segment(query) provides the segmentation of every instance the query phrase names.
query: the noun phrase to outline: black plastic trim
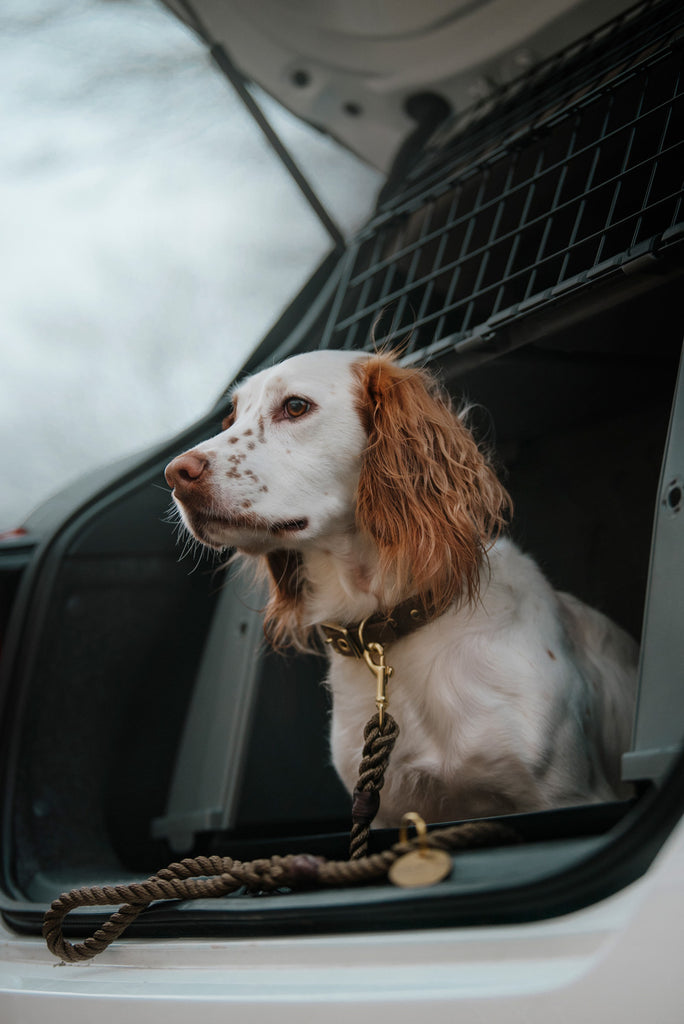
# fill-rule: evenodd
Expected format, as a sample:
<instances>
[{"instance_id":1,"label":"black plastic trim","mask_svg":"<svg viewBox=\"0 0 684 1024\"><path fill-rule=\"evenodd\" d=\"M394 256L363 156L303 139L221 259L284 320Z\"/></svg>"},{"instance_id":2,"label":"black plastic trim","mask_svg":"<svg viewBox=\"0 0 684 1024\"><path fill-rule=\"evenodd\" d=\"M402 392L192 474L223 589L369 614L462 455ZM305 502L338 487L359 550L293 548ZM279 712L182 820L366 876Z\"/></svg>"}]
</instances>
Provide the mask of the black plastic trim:
<instances>
[{"instance_id":1,"label":"black plastic trim","mask_svg":"<svg viewBox=\"0 0 684 1024\"><path fill-rule=\"evenodd\" d=\"M288 895L270 898L231 897L212 906L173 902L158 903L145 912L126 933L131 937L253 937L398 930L513 924L542 920L581 910L618 892L644 875L684 812L684 754L660 790L647 793L622 821L610 830L598 847L596 841L586 843L587 853L570 866L520 886L503 887L492 890L449 893L450 880L432 888L415 891L373 887L323 893L303 907L295 893L288 906ZM24 934L38 933L46 907L27 908L26 903L13 906L6 903L1 913L8 926ZM72 937L87 934L102 920L102 915L74 912L65 923L65 934Z\"/></svg>"}]
</instances>

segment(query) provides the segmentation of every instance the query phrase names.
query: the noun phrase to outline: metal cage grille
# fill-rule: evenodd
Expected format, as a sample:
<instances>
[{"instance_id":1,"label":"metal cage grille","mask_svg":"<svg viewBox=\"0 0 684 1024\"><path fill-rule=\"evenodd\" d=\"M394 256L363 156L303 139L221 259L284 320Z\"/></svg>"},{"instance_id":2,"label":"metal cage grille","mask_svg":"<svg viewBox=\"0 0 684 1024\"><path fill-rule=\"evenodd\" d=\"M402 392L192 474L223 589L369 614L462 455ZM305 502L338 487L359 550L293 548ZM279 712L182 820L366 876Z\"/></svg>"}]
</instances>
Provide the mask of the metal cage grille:
<instances>
[{"instance_id":1,"label":"metal cage grille","mask_svg":"<svg viewBox=\"0 0 684 1024\"><path fill-rule=\"evenodd\" d=\"M495 326L615 270L632 258L678 237L681 225L684 166L684 89L681 48L684 18L680 4L644 5L543 68L511 89L487 120L474 118L464 131L458 122L445 125L410 173L401 193L388 199L349 247L322 343L334 347L363 347L373 334L375 343L404 341L409 333L408 353L446 347L493 330Z\"/></svg>"}]
</instances>

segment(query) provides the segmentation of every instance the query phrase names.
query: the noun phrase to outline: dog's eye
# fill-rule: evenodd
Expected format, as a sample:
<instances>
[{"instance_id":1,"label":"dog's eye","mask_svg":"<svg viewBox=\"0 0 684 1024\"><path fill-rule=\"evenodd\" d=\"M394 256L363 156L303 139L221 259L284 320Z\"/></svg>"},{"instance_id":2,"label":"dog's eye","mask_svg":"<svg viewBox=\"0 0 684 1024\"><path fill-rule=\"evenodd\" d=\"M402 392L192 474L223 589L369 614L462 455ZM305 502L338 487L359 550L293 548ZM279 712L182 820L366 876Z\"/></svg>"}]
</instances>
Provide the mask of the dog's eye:
<instances>
[{"instance_id":1,"label":"dog's eye","mask_svg":"<svg viewBox=\"0 0 684 1024\"><path fill-rule=\"evenodd\" d=\"M300 417L309 411L311 407L311 403L304 399L294 396L287 399L283 406L284 411L287 417L291 419L295 419Z\"/></svg>"}]
</instances>

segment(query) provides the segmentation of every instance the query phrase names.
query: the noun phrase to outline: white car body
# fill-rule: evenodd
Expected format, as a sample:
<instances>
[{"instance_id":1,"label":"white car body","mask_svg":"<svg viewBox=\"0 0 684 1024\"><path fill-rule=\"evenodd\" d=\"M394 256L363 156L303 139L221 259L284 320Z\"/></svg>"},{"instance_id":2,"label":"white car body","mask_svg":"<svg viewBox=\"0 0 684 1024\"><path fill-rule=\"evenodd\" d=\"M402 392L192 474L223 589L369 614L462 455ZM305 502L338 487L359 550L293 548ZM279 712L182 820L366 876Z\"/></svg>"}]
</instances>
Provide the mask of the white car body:
<instances>
[{"instance_id":1,"label":"white car body","mask_svg":"<svg viewBox=\"0 0 684 1024\"><path fill-rule=\"evenodd\" d=\"M130 1024L222 1024L229 1019L245 1024L313 1024L325 1020L355 1020L362 1024L384 1021L411 1024L419 1019L444 1024L459 1020L497 1024L602 1023L613 1018L624 1024L680 1024L684 1011L684 974L680 968L684 936L684 824L679 824L644 877L603 902L558 918L520 925L256 940L125 940L109 948L96 960L80 965L57 964L40 939L19 937L0 925L0 1018L4 1024L88 1024L126 1021Z\"/></svg>"}]
</instances>

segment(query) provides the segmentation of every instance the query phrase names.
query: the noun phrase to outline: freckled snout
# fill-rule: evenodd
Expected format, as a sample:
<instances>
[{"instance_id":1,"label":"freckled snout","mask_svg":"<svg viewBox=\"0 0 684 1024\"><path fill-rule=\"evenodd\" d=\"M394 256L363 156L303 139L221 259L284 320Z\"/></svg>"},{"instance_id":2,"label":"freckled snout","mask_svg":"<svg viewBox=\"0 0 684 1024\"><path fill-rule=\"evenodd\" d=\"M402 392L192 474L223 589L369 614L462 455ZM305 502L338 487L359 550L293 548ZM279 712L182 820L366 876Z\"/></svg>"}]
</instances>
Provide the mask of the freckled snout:
<instances>
[{"instance_id":1,"label":"freckled snout","mask_svg":"<svg viewBox=\"0 0 684 1024\"><path fill-rule=\"evenodd\" d=\"M204 482L202 478L208 465L208 460L205 456L193 451L182 454L173 459L165 469L165 477L168 484L173 488L175 496L182 499L191 495L197 490L199 484Z\"/></svg>"}]
</instances>

